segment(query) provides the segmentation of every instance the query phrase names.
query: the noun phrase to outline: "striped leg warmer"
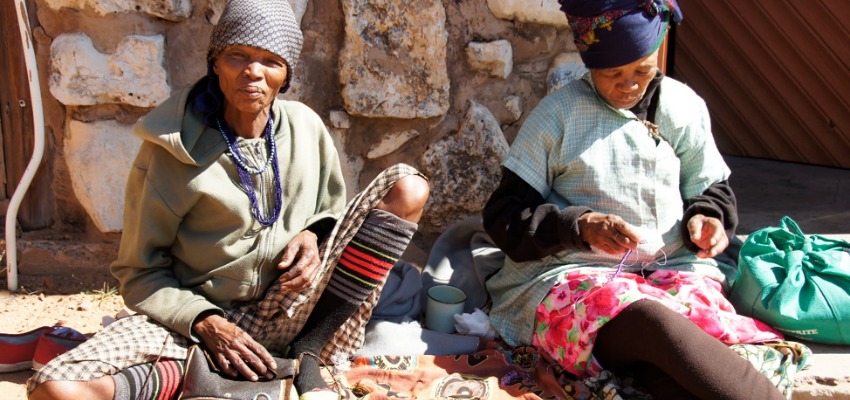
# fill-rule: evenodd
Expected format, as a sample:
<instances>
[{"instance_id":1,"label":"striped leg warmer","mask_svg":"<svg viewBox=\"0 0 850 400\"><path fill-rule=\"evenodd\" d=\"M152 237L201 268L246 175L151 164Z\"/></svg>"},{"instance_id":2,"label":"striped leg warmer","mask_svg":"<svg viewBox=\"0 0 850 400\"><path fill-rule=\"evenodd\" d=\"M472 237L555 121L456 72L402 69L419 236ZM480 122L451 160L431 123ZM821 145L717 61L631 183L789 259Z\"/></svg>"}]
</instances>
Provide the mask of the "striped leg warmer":
<instances>
[{"instance_id":1,"label":"striped leg warmer","mask_svg":"<svg viewBox=\"0 0 850 400\"><path fill-rule=\"evenodd\" d=\"M302 353L319 354L326 342L332 338L338 328L357 311L360 306L385 279L390 270L404 251L417 228L416 224L400 218L391 213L382 210L374 209L370 213L343 252L334 270L327 286L307 320L304 327L292 343L291 356L296 357ZM295 385L299 393L304 393L313 389L328 387L321 377L318 361L315 357L303 357L300 372L295 381Z\"/></svg>"},{"instance_id":2,"label":"striped leg warmer","mask_svg":"<svg viewBox=\"0 0 850 400\"><path fill-rule=\"evenodd\" d=\"M166 360L153 363L149 363L132 366L112 376L115 385L114 400L134 400L138 399L167 400L175 398L180 387L184 370L184 360Z\"/></svg>"}]
</instances>

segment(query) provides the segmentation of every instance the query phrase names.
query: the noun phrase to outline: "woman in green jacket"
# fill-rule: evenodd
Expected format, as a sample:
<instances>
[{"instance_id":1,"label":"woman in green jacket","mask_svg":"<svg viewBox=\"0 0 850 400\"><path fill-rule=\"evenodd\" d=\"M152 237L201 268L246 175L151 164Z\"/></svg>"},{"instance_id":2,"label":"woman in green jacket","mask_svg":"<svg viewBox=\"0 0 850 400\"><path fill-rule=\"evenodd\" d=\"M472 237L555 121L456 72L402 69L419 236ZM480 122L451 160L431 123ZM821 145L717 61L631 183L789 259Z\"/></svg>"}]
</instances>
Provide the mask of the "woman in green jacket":
<instances>
[{"instance_id":1,"label":"woman in green jacket","mask_svg":"<svg viewBox=\"0 0 850 400\"><path fill-rule=\"evenodd\" d=\"M256 381L276 367L270 352L304 357L295 385L302 398L337 398L320 376L319 364L334 357L351 355L363 342L363 330L389 270L405 249L416 228L429 192L427 181L414 168L400 164L385 171L346 206L345 188L336 149L320 117L304 104L275 98L287 89L304 40L300 28L286 0L230 0L212 34L208 55L209 74L190 88L175 94L139 122L133 132L144 140L131 170L127 185L122 238L118 257L111 267L127 306L138 314L113 323L84 344L51 361L27 383L30 399L151 398L178 389L182 362L190 345L201 344L224 373Z\"/></svg>"}]
</instances>

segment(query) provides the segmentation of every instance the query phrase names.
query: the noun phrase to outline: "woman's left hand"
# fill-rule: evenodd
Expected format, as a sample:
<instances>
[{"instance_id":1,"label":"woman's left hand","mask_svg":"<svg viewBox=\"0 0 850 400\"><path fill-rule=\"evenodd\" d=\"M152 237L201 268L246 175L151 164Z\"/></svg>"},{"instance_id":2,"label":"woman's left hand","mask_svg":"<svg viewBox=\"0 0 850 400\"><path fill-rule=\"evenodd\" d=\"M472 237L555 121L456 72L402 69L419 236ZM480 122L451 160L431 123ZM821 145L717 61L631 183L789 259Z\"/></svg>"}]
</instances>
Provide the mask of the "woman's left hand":
<instances>
[{"instance_id":1,"label":"woman's left hand","mask_svg":"<svg viewBox=\"0 0 850 400\"><path fill-rule=\"evenodd\" d=\"M279 279L284 290L295 291L302 290L307 287L317 275L321 260L319 259L318 242L318 237L311 231L305 230L296 235L287 245L284 251L280 262L278 265L278 269L286 270Z\"/></svg>"},{"instance_id":2,"label":"woman's left hand","mask_svg":"<svg viewBox=\"0 0 850 400\"><path fill-rule=\"evenodd\" d=\"M716 256L725 250L729 244L729 240L724 229L722 222L718 219L700 214L696 214L689 220L687 225L689 232L691 241L701 249L696 255L701 258L711 258Z\"/></svg>"}]
</instances>

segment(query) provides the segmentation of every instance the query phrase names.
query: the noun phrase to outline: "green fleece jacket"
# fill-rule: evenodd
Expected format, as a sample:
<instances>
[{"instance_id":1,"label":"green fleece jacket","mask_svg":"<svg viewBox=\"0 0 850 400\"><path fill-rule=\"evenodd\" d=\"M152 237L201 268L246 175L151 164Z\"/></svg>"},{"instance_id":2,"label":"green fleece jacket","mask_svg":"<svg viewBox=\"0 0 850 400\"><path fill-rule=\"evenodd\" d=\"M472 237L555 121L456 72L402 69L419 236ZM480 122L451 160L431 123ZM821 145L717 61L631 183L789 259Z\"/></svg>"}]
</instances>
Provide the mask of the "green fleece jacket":
<instances>
[{"instance_id":1,"label":"green fleece jacket","mask_svg":"<svg viewBox=\"0 0 850 400\"><path fill-rule=\"evenodd\" d=\"M221 313L235 302L258 299L282 272L276 268L285 246L298 233L320 221L337 218L344 208L346 199L345 188L338 156L332 140L320 117L308 107L298 102L275 100L272 107L275 118L273 129L280 169L283 202L280 218L271 226L265 228L253 219L249 198L242 189L234 162L226 152L227 146L219 132L204 125L201 117L188 102L189 89L174 95L137 123L133 133L144 140L130 172L126 189L123 230L118 257L110 269L120 283L120 292L128 308L146 315L187 337L192 338L191 327L198 314L208 311ZM261 166L268 157L264 139L238 139L241 154ZM274 192L269 171L263 180L254 178L258 198Z\"/></svg>"}]
</instances>

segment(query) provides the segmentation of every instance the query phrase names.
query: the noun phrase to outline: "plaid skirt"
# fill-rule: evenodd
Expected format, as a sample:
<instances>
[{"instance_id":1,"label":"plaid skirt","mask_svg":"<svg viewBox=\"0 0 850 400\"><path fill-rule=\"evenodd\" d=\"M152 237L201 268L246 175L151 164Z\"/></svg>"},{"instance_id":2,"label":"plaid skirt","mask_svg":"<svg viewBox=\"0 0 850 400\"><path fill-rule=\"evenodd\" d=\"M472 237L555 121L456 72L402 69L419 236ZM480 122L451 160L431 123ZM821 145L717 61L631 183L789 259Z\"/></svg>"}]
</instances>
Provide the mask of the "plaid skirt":
<instances>
[{"instance_id":1,"label":"plaid skirt","mask_svg":"<svg viewBox=\"0 0 850 400\"><path fill-rule=\"evenodd\" d=\"M362 191L349 202L345 211L319 249L322 259L319 278L310 288L298 292L282 291L279 285L272 284L262 299L238 305L225 311L227 319L237 325L270 351L281 354L303 326L331 277L331 273L343 250L358 230L367 216L398 180L411 175L424 176L414 168L404 164L398 164L383 171ZM45 381L86 381L113 374L132 366L164 359L185 359L191 340L142 315L136 315L116 321L82 344L53 360L29 379L26 386L28 394ZM343 324L321 352L322 360L329 365L334 357L350 357L363 343L365 326L370 318L383 286L383 281L352 317Z\"/></svg>"}]
</instances>

